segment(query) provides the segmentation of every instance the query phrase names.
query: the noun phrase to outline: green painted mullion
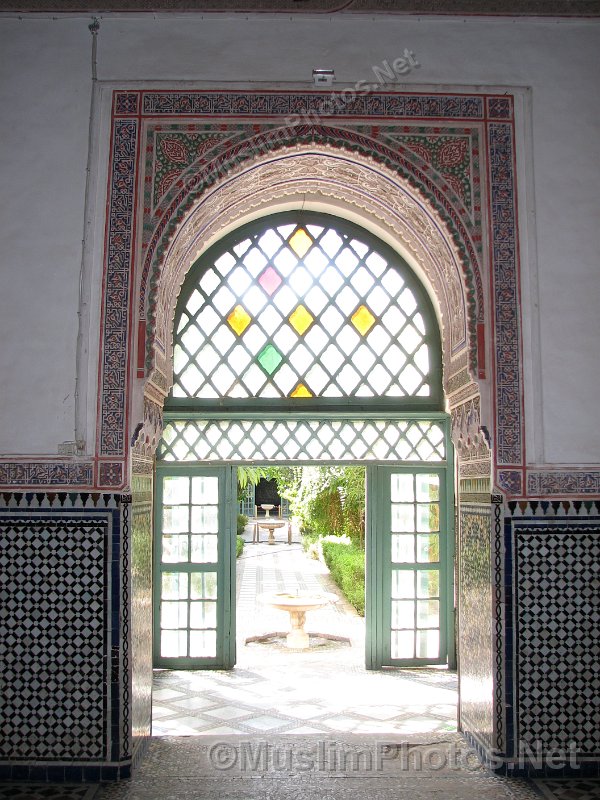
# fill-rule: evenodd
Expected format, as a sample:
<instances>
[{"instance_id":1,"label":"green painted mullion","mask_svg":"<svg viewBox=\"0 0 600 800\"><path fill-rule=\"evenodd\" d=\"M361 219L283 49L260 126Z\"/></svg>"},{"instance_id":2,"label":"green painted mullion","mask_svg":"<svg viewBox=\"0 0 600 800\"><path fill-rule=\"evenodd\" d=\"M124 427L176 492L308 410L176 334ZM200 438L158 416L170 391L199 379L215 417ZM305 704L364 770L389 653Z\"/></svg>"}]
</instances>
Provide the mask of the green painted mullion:
<instances>
[{"instance_id":1,"label":"green painted mullion","mask_svg":"<svg viewBox=\"0 0 600 800\"><path fill-rule=\"evenodd\" d=\"M366 583L366 652L365 665L367 669L377 669L380 665L377 650L380 640L378 604L381 591L377 584L377 579L381 571L379 552L379 539L377 527L377 509L379 505L377 471L377 466L367 466L365 478L367 507L365 515L366 525L365 537Z\"/></svg>"},{"instance_id":2,"label":"green painted mullion","mask_svg":"<svg viewBox=\"0 0 600 800\"><path fill-rule=\"evenodd\" d=\"M454 510L455 506L454 487L454 471L451 466L445 470L446 512L445 516L447 535L445 536L447 573L446 574L446 593L447 600L446 605L447 613L446 628L448 659L450 669L457 669L456 636L455 631L456 619L454 581L455 546L455 519ZM454 450L450 434L449 425L446 429L446 451L449 466L454 464Z\"/></svg>"},{"instance_id":3,"label":"green painted mullion","mask_svg":"<svg viewBox=\"0 0 600 800\"><path fill-rule=\"evenodd\" d=\"M196 572L215 572L218 568L218 562L208 562L204 563L188 562L173 562L169 563L161 562L157 565L161 572L187 572L191 573Z\"/></svg>"},{"instance_id":4,"label":"green painted mullion","mask_svg":"<svg viewBox=\"0 0 600 800\"><path fill-rule=\"evenodd\" d=\"M221 541L223 548L223 552L221 560L221 592L218 591L218 597L222 595L221 630L221 661L224 668L230 668L234 666L236 657L235 612L236 582L236 545L237 495L237 470L233 467L227 467L225 471L223 486L223 533Z\"/></svg>"},{"instance_id":5,"label":"green painted mullion","mask_svg":"<svg viewBox=\"0 0 600 800\"><path fill-rule=\"evenodd\" d=\"M357 408L353 411L349 409L327 411L323 408L317 411L303 410L295 410L291 416L290 410L269 410L267 419L276 421L281 420L289 420L290 416L299 421L307 420L312 421L346 420L355 421L379 420L392 422L412 421L435 422L441 424L446 424L446 435L449 440L449 435L447 430L448 414L443 412L409 411L405 412L383 408L378 411ZM250 410L215 410L214 400L211 409L198 410L197 406L181 409L166 407L164 413L164 422L222 419L227 420L262 420L266 419L264 411ZM188 398L176 398L177 400L188 401ZM448 440L445 447L448 452Z\"/></svg>"}]
</instances>

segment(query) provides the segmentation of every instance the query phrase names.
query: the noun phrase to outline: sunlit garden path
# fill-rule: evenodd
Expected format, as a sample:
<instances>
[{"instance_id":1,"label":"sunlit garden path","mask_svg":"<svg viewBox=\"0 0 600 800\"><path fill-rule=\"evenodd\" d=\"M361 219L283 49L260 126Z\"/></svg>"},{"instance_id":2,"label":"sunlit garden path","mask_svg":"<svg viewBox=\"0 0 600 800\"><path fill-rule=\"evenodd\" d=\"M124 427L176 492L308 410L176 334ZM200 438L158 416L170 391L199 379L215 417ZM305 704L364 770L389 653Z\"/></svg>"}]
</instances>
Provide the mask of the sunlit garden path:
<instances>
[{"instance_id":1,"label":"sunlit garden path","mask_svg":"<svg viewBox=\"0 0 600 800\"><path fill-rule=\"evenodd\" d=\"M288 546L285 530L277 531L275 546L263 542L253 545L251 530L247 527L245 549L237 564L237 666L231 671L157 672L155 678L153 735L222 735L260 733L330 734L334 731L352 733L438 733L456 730L456 675L443 669L367 671L364 667L365 622L341 596L339 602L307 614L306 630L314 635L309 651L288 650L283 637L255 641L259 637L289 631L289 614L266 606L259 600L262 593L286 591L332 591L340 595L322 563L305 555L298 540Z\"/></svg>"}]
</instances>

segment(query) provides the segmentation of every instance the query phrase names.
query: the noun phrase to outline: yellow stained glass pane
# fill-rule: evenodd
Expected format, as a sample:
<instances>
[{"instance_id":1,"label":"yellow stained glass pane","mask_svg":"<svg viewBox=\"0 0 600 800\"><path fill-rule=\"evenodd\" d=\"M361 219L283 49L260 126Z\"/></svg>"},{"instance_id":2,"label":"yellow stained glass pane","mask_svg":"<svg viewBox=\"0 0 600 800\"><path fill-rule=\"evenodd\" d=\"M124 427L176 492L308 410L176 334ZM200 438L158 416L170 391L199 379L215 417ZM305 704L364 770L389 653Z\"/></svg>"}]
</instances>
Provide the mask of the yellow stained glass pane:
<instances>
[{"instance_id":1,"label":"yellow stained glass pane","mask_svg":"<svg viewBox=\"0 0 600 800\"><path fill-rule=\"evenodd\" d=\"M251 317L241 305L237 305L229 315L227 320L232 329L240 336L250 323L251 321Z\"/></svg>"},{"instance_id":2,"label":"yellow stained glass pane","mask_svg":"<svg viewBox=\"0 0 600 800\"><path fill-rule=\"evenodd\" d=\"M297 386L291 394L291 397L313 397L313 395L310 391L305 385L301 383Z\"/></svg>"},{"instance_id":3,"label":"yellow stained glass pane","mask_svg":"<svg viewBox=\"0 0 600 800\"><path fill-rule=\"evenodd\" d=\"M289 321L290 323L299 335L303 335L313 322L314 318L310 312L302 305L299 305L292 313L289 317Z\"/></svg>"},{"instance_id":4,"label":"yellow stained glass pane","mask_svg":"<svg viewBox=\"0 0 600 800\"><path fill-rule=\"evenodd\" d=\"M308 250L312 244L313 241L303 228L299 228L289 240L289 244L296 254L301 258Z\"/></svg>"},{"instance_id":5,"label":"yellow stained glass pane","mask_svg":"<svg viewBox=\"0 0 600 800\"><path fill-rule=\"evenodd\" d=\"M365 305L361 305L354 313L351 318L352 323L361 335L365 336L376 321L373 315Z\"/></svg>"}]
</instances>

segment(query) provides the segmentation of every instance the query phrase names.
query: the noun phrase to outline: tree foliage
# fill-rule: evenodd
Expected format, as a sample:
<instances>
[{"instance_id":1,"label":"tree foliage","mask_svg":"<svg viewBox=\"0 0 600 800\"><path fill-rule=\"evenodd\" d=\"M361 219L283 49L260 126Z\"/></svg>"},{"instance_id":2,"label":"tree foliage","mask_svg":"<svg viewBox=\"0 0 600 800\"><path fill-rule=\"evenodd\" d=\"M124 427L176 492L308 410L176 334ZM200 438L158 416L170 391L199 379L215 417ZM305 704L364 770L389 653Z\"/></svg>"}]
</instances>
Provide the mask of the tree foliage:
<instances>
[{"instance_id":1,"label":"tree foliage","mask_svg":"<svg viewBox=\"0 0 600 800\"><path fill-rule=\"evenodd\" d=\"M280 496L289 500L292 514L299 519L303 532L320 535L333 534L341 535L346 533L359 547L364 548L365 473L364 467L348 466L330 466L276 467L267 467L268 475L276 479Z\"/></svg>"}]
</instances>

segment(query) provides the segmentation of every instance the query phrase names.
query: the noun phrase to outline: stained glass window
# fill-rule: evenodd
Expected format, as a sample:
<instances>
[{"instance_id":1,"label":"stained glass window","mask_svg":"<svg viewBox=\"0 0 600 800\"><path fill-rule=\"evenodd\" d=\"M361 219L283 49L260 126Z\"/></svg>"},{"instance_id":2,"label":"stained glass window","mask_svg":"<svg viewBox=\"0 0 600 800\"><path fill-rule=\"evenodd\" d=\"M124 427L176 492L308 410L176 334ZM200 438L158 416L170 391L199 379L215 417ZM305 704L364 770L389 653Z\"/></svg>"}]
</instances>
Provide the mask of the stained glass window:
<instances>
[{"instance_id":1,"label":"stained glass window","mask_svg":"<svg viewBox=\"0 0 600 800\"><path fill-rule=\"evenodd\" d=\"M301 404L319 398L363 401L376 398L421 400L433 407L441 395L438 340L430 304L417 280L399 256L363 230L323 215L305 214L301 218L279 215L245 227L206 253L188 277L179 302L174 341L174 381L171 398L192 398L201 403L216 400L238 402L253 398L285 399Z\"/></svg>"}]
</instances>

